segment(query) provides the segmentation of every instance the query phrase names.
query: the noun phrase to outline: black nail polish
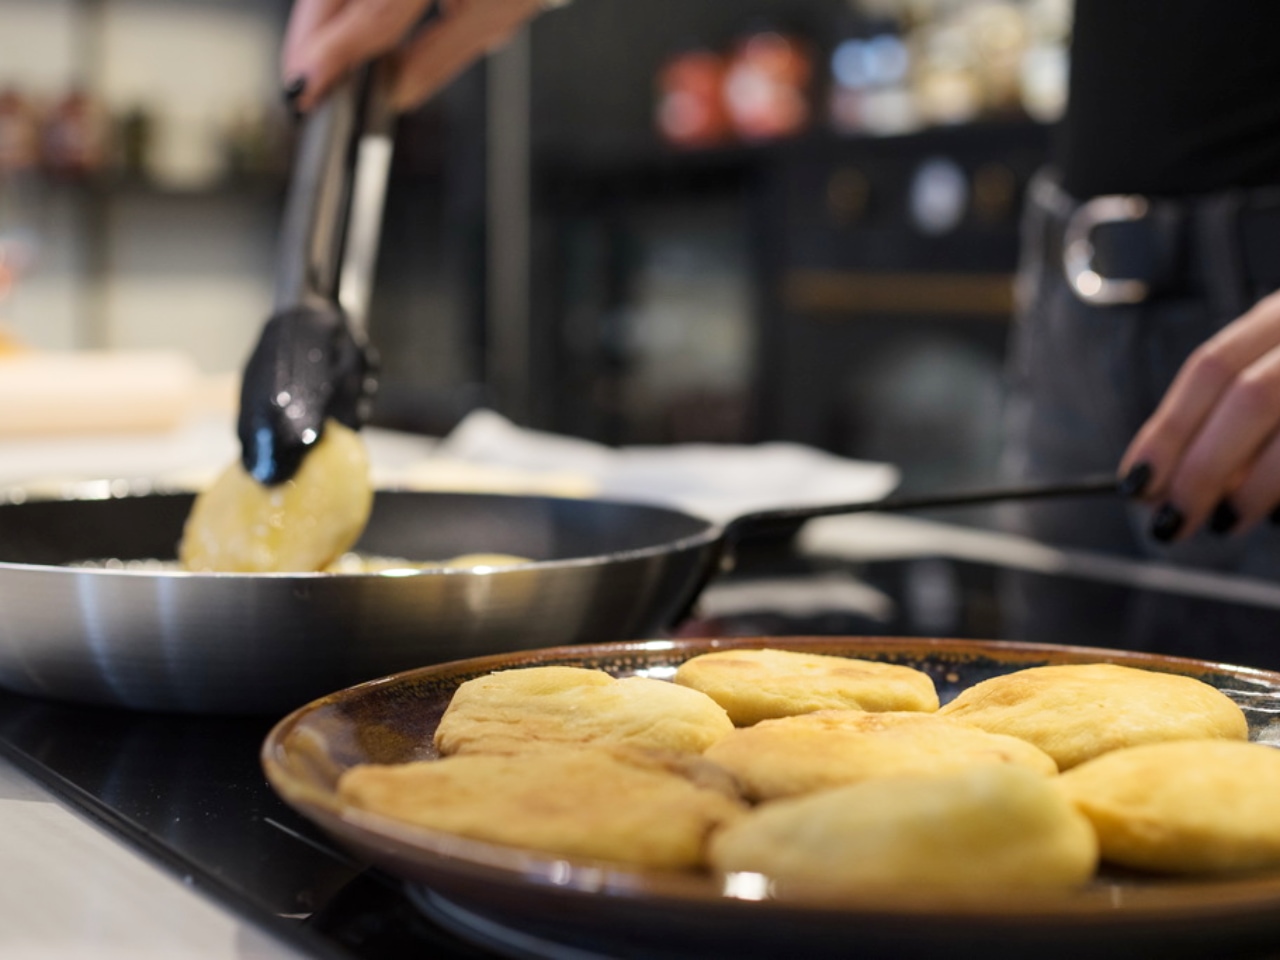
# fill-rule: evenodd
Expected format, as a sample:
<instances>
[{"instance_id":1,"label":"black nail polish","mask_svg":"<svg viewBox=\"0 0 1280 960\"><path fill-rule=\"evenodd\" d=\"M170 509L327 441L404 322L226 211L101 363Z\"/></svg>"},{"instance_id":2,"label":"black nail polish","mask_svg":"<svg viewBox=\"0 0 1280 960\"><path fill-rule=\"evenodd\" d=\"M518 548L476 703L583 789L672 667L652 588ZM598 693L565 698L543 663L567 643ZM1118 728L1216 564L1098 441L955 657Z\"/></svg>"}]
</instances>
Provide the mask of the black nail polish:
<instances>
[{"instance_id":1,"label":"black nail polish","mask_svg":"<svg viewBox=\"0 0 1280 960\"><path fill-rule=\"evenodd\" d=\"M1269 516L1270 523L1274 525L1280 526L1280 506L1277 506Z\"/></svg>"},{"instance_id":2,"label":"black nail polish","mask_svg":"<svg viewBox=\"0 0 1280 960\"><path fill-rule=\"evenodd\" d=\"M1153 518L1151 526L1151 536L1159 542L1166 543L1172 541L1182 526L1184 517L1180 510L1168 502L1159 507Z\"/></svg>"},{"instance_id":3,"label":"black nail polish","mask_svg":"<svg viewBox=\"0 0 1280 960\"><path fill-rule=\"evenodd\" d=\"M1208 529L1215 534L1224 535L1230 532L1239 521L1239 514L1227 500L1221 500L1213 512L1208 523Z\"/></svg>"},{"instance_id":4,"label":"black nail polish","mask_svg":"<svg viewBox=\"0 0 1280 960\"><path fill-rule=\"evenodd\" d=\"M1118 489L1121 495L1127 498L1133 498L1139 496L1148 485L1153 475L1153 470L1150 464L1145 462L1140 462L1131 468L1125 476L1119 482Z\"/></svg>"},{"instance_id":5,"label":"black nail polish","mask_svg":"<svg viewBox=\"0 0 1280 960\"><path fill-rule=\"evenodd\" d=\"M301 112L298 108L298 101L306 87L306 76L298 76L293 79L283 88L282 93L285 104L295 119L301 116Z\"/></svg>"}]
</instances>

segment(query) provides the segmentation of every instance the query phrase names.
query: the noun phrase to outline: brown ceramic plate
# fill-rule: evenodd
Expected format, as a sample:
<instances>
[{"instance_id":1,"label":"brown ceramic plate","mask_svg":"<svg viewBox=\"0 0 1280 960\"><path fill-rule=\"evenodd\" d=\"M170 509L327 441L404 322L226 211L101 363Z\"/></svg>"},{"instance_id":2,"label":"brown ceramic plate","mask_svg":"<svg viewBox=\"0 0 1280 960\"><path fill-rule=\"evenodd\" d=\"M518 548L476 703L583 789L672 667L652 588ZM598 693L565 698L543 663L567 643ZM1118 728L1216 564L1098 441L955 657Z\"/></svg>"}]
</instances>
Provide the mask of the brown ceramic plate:
<instances>
[{"instance_id":1,"label":"brown ceramic plate","mask_svg":"<svg viewBox=\"0 0 1280 960\"><path fill-rule=\"evenodd\" d=\"M934 678L943 701L982 679L1034 665L1106 661L1194 676L1224 690L1244 708L1255 740L1280 743L1280 673L1122 651L995 642L900 638L764 638L756 639L631 642L557 648L471 659L419 669L352 687L306 705L277 724L263 745L262 758L267 777L284 800L370 862L406 880L413 899L436 918L471 938L512 956L672 957L719 956L995 957L1224 956L1267 948L1280 950L1280 872L1225 879L1176 880L1142 875L1103 874L1089 888L1067 895L1010 895L1001 902L960 902L904 895L824 907L772 900L756 875L721 878L637 870L604 863L576 862L417 828L351 808L338 799L335 786L341 772L358 763L434 759L431 735L458 684L497 669L556 664L602 668L613 674L669 677L684 659L710 650L736 646L764 646L890 661L923 669Z\"/></svg>"}]
</instances>

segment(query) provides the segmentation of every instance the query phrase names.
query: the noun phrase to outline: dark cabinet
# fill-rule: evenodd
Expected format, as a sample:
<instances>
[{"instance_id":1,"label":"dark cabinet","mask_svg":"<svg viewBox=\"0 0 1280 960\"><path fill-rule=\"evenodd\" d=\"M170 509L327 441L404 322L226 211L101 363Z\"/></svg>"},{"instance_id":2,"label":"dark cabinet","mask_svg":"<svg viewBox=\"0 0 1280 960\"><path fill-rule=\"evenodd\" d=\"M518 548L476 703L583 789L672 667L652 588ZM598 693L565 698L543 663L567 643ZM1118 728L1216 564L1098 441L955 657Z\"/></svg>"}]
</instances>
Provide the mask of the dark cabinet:
<instances>
[{"instance_id":1,"label":"dark cabinet","mask_svg":"<svg viewBox=\"0 0 1280 960\"><path fill-rule=\"evenodd\" d=\"M989 475L997 458L1003 354L1011 322L1020 210L1027 181L1044 160L1050 131L1038 124L1012 123L945 128L893 138L842 138L821 134L769 145L685 155L657 149L610 156L544 158L538 182L535 302L539 304L537 379L543 386L543 426L608 442L794 440L851 456L899 463L911 485L925 486Z\"/></svg>"},{"instance_id":2,"label":"dark cabinet","mask_svg":"<svg viewBox=\"0 0 1280 960\"><path fill-rule=\"evenodd\" d=\"M770 168L760 232L762 279L758 365L754 375L757 438L801 441L851 456L900 464L907 485L928 487L988 476L997 461L1002 394L1002 360L1012 315L1021 203L1027 180L1044 161L1048 134L1044 128L1026 123L932 130L915 136L860 140L826 140L781 151Z\"/></svg>"}]
</instances>

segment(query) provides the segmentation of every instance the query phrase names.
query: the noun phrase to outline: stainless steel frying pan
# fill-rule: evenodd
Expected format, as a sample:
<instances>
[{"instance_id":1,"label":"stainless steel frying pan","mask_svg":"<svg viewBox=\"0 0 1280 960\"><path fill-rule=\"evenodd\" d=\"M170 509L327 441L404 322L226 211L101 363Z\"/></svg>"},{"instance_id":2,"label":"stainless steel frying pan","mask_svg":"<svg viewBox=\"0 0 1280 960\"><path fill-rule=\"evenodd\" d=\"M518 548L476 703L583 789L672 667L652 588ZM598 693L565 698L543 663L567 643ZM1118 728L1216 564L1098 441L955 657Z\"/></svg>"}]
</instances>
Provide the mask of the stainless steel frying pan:
<instances>
[{"instance_id":1,"label":"stainless steel frying pan","mask_svg":"<svg viewBox=\"0 0 1280 960\"><path fill-rule=\"evenodd\" d=\"M322 693L409 667L483 653L651 634L675 616L691 590L718 532L710 524L672 511L624 504L518 497L388 492L379 494L360 551L419 560L442 559L481 549L537 558L534 564L486 573L443 569L406 575L208 574L129 568L130 560L172 559L191 500L190 495L134 495L0 504L0 685L19 692L146 709L209 712L268 712L296 706ZM110 558L124 569L65 566Z\"/></svg>"},{"instance_id":2,"label":"stainless steel frying pan","mask_svg":"<svg viewBox=\"0 0 1280 960\"><path fill-rule=\"evenodd\" d=\"M721 525L674 510L630 503L500 495L379 492L359 551L418 560L442 559L481 550L531 557L532 563L487 572L443 569L378 574L208 574L135 566L136 561L173 559L192 495L146 493L111 484L81 486L62 499L26 499L18 490L0 494L0 686L19 693L150 710L216 713L280 713L333 690L402 670L471 656L566 644L659 636L680 617L745 536L796 525L811 517L873 509L889 510L1112 491L1115 481L1105 478L1080 483L762 512ZM112 567L76 565L111 559Z\"/></svg>"}]
</instances>

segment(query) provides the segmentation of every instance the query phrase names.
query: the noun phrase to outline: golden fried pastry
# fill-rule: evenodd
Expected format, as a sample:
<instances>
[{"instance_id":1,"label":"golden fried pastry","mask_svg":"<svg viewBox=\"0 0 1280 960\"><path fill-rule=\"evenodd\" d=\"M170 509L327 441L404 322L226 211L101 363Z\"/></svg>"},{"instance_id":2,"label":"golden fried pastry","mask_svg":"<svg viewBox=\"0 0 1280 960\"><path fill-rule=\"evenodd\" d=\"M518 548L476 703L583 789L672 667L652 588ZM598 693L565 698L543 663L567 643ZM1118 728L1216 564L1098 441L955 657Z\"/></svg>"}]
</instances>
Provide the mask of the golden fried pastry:
<instances>
[{"instance_id":1,"label":"golden fried pastry","mask_svg":"<svg viewBox=\"0 0 1280 960\"><path fill-rule=\"evenodd\" d=\"M753 871L774 879L780 897L828 898L905 888L934 888L960 892L1080 886L1093 876L1098 858L1097 840L1090 824L1053 785L1055 780L1011 763L974 767L954 774L877 779L765 804L716 833L708 850L712 866L721 871Z\"/></svg>"},{"instance_id":2,"label":"golden fried pastry","mask_svg":"<svg viewBox=\"0 0 1280 960\"><path fill-rule=\"evenodd\" d=\"M737 725L745 726L764 720L828 709L901 710L930 711L938 709L938 699L932 679L921 671L899 665L835 656L767 649L723 650L696 656L678 666L674 682L704 692L722 706Z\"/></svg>"},{"instance_id":3,"label":"golden fried pastry","mask_svg":"<svg viewBox=\"0 0 1280 960\"><path fill-rule=\"evenodd\" d=\"M1247 739L1248 724L1240 708L1225 694L1194 678L1101 663L1044 666L1026 669L983 681L963 691L938 713L995 732L1022 738L1042 748L1064 770L1111 750L1148 743L1195 738Z\"/></svg>"},{"instance_id":4,"label":"golden fried pastry","mask_svg":"<svg viewBox=\"0 0 1280 960\"><path fill-rule=\"evenodd\" d=\"M322 570L353 545L365 527L372 508L373 496L367 453L359 434L334 421L328 421L323 435L290 481L266 487L251 477L238 461L229 466L212 485L198 496L187 519L179 549L179 559L187 570L227 572L313 572Z\"/></svg>"},{"instance_id":5,"label":"golden fried pastry","mask_svg":"<svg viewBox=\"0 0 1280 960\"><path fill-rule=\"evenodd\" d=\"M1099 837L1103 859L1133 868L1181 873L1239 871L1280 865L1280 750L1259 744L1217 739L1159 743L1114 751L1078 766L1061 777L1059 787L1093 823Z\"/></svg>"},{"instance_id":6,"label":"golden fried pastry","mask_svg":"<svg viewBox=\"0 0 1280 960\"><path fill-rule=\"evenodd\" d=\"M641 677L614 678L604 671L565 666L546 666L501 671L467 681L457 689L437 728L434 741L441 754L521 752L551 744L604 744L700 753L734 728L724 710L703 693L660 680Z\"/></svg>"},{"instance_id":7,"label":"golden fried pastry","mask_svg":"<svg viewBox=\"0 0 1280 960\"><path fill-rule=\"evenodd\" d=\"M982 764L1018 764L1050 777L1058 772L1054 761L1040 749L1023 740L986 731L930 713L841 711L824 711L761 722L751 727L737 729L709 748L703 756L734 774L748 798L762 800L797 795L880 777L910 774L943 774Z\"/></svg>"},{"instance_id":8,"label":"golden fried pastry","mask_svg":"<svg viewBox=\"0 0 1280 960\"><path fill-rule=\"evenodd\" d=\"M636 752L586 747L562 747L515 755L471 755L397 765L361 765L348 770L339 780L339 796L351 805L395 819L476 839L562 855L617 861L641 866L678 869L702 866L706 838L714 828L741 815L745 805L721 792L695 784L661 761Z\"/></svg>"}]
</instances>

